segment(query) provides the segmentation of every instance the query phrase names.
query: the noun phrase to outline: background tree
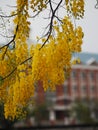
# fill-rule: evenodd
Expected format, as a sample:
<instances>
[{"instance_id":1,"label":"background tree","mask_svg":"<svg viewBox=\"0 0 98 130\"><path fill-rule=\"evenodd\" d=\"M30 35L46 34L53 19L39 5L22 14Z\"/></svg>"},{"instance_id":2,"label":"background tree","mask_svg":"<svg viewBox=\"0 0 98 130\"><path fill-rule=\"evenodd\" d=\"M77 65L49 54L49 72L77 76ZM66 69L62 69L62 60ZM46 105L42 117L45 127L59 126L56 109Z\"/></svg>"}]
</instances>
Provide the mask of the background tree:
<instances>
[{"instance_id":1,"label":"background tree","mask_svg":"<svg viewBox=\"0 0 98 130\"><path fill-rule=\"evenodd\" d=\"M45 103L43 104L39 104L35 105L35 106L31 114L34 118L35 120L38 125L41 125L42 121L50 120L48 119L49 117L48 108L46 104ZM43 117L43 115L44 115L44 116Z\"/></svg>"},{"instance_id":2,"label":"background tree","mask_svg":"<svg viewBox=\"0 0 98 130\"><path fill-rule=\"evenodd\" d=\"M78 123L87 124L88 124L92 123L90 124L95 123L95 119L93 118L91 114L92 114L92 112L90 108L91 103L90 105L89 102L86 103L82 101L76 101L73 107L72 106L72 111L71 115L73 113L75 117L75 119L76 119Z\"/></svg>"},{"instance_id":3,"label":"background tree","mask_svg":"<svg viewBox=\"0 0 98 130\"><path fill-rule=\"evenodd\" d=\"M21 116L25 117L26 113L24 108L31 103L34 95L35 89L36 84L40 81L42 82L45 92L49 88L54 91L57 84L62 84L70 72L72 64L77 62L72 60L73 53L81 52L81 48L83 37L83 32L80 26L76 27L75 20L80 20L84 15L84 0L60 0L56 1L48 0L16 0L16 9L12 11L10 15L5 15L1 14L0 17L3 20L7 18L12 18L14 27L13 32L14 36L9 36L9 42L5 44L0 47L0 99L4 104L4 110L5 118L10 119L20 118ZM30 32L30 24L33 24L33 18L37 17L44 11L48 11L47 17L49 22L46 28L45 26L45 34L41 38L37 36L37 43L35 44L28 45L28 40ZM64 16L57 15L60 9L64 9ZM32 16L32 22L29 20ZM31 17L30 12L33 12Z\"/></svg>"}]
</instances>

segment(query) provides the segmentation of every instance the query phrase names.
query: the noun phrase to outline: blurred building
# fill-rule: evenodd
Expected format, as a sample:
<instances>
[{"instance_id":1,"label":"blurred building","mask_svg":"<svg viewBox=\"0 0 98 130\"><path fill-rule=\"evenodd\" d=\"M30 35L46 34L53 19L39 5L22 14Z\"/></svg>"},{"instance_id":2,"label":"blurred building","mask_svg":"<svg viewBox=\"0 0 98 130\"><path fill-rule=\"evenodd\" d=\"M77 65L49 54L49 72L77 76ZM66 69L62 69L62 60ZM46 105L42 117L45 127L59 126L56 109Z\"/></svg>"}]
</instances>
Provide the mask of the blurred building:
<instances>
[{"instance_id":1,"label":"blurred building","mask_svg":"<svg viewBox=\"0 0 98 130\"><path fill-rule=\"evenodd\" d=\"M97 100L98 98L98 54L82 53L76 55L80 58L81 61L80 64L77 64L72 66L72 70L70 75L68 79L61 85L56 87L56 91L52 92L48 91L45 93L44 94L43 88L41 83L39 83L39 86L37 92L37 99L38 103L41 103L48 102L49 118L49 119L51 123L64 124L68 124L69 122L74 123L74 119L70 119L70 110L72 106L74 101L78 99L79 100L83 100L85 101L86 99L93 100Z\"/></svg>"}]
</instances>

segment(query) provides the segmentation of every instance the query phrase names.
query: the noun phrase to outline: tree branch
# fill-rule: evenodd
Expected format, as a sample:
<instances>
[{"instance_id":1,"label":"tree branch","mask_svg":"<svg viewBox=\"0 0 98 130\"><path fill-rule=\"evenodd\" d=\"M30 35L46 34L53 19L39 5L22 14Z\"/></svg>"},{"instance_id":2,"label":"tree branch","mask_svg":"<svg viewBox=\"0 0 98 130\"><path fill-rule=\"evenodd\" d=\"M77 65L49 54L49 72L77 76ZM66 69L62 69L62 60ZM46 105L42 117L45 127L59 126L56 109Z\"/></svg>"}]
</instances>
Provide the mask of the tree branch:
<instances>
[{"instance_id":1,"label":"tree branch","mask_svg":"<svg viewBox=\"0 0 98 130\"><path fill-rule=\"evenodd\" d=\"M0 15L0 17L7 18L9 18L17 15L18 13L10 15Z\"/></svg>"},{"instance_id":2,"label":"tree branch","mask_svg":"<svg viewBox=\"0 0 98 130\"><path fill-rule=\"evenodd\" d=\"M16 33L14 35L12 40L5 45L1 47L0 46L0 50L6 47L6 48L2 56L2 60L3 60L8 49L9 46L13 41L15 45L15 40L18 28L18 24L16 28Z\"/></svg>"},{"instance_id":3,"label":"tree branch","mask_svg":"<svg viewBox=\"0 0 98 130\"><path fill-rule=\"evenodd\" d=\"M0 46L0 50L7 46L9 46L13 41L14 43L14 39L15 40L18 29L18 24L16 28L16 33L14 34L13 39L6 44L1 47Z\"/></svg>"},{"instance_id":4,"label":"tree branch","mask_svg":"<svg viewBox=\"0 0 98 130\"><path fill-rule=\"evenodd\" d=\"M96 0L97 2L95 6L96 9L98 9L98 0Z\"/></svg>"},{"instance_id":5,"label":"tree branch","mask_svg":"<svg viewBox=\"0 0 98 130\"><path fill-rule=\"evenodd\" d=\"M53 20L55 16L55 14L63 0L60 0L60 1L54 10L53 10L51 2L51 0L49 0L50 6L50 8L52 12L52 16L51 17L49 30L47 34L48 35L45 41L42 45L41 48L38 49L41 50L41 49L46 43L49 39L50 36L52 32L53 22ZM1 47L0 49L4 48L6 45L8 47L15 39L18 28L18 26L17 24L16 31L16 32L12 40L7 44ZM17 70L17 65L10 73L3 78L1 79L4 80L6 79L11 75ZM27 61L32 59L32 56L28 58L19 64L20 65L21 65L27 62Z\"/></svg>"},{"instance_id":6,"label":"tree branch","mask_svg":"<svg viewBox=\"0 0 98 130\"><path fill-rule=\"evenodd\" d=\"M8 78L8 77L14 73L17 69L17 67L15 67L10 73L3 78L1 79L4 80ZM32 56L28 58L24 61L19 64L20 65L24 64L26 61L27 63L27 61L32 59Z\"/></svg>"},{"instance_id":7,"label":"tree branch","mask_svg":"<svg viewBox=\"0 0 98 130\"><path fill-rule=\"evenodd\" d=\"M54 10L53 9L52 5L51 0L49 0L50 8L52 12L52 16L51 17L49 30L46 35L48 35L45 41L42 45L40 49L39 50L44 46L49 39L51 35L52 31L53 24L53 20L55 16L55 14L61 4L63 0L60 0L60 1Z\"/></svg>"},{"instance_id":8,"label":"tree branch","mask_svg":"<svg viewBox=\"0 0 98 130\"><path fill-rule=\"evenodd\" d=\"M17 14L21 12L21 10L20 10L18 11L17 12L17 13L10 15L1 15L0 13L0 17L4 18L8 18L13 17L17 15L19 15Z\"/></svg>"}]
</instances>

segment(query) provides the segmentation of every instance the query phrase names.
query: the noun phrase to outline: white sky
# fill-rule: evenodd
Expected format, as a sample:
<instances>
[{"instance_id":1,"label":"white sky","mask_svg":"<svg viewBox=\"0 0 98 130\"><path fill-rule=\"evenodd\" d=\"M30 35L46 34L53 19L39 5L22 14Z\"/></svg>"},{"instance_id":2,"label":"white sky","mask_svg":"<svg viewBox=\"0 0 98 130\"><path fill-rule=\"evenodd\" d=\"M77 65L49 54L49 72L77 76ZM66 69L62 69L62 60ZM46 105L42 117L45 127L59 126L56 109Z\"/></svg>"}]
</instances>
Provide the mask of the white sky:
<instances>
[{"instance_id":1,"label":"white sky","mask_svg":"<svg viewBox=\"0 0 98 130\"><path fill-rule=\"evenodd\" d=\"M84 19L80 21L81 26L83 27L84 35L84 42L82 47L82 51L97 53L98 53L98 9L95 9L94 7L96 3L96 0L85 0L85 15Z\"/></svg>"},{"instance_id":2,"label":"white sky","mask_svg":"<svg viewBox=\"0 0 98 130\"><path fill-rule=\"evenodd\" d=\"M84 41L82 46L82 50L83 52L98 53L98 9L95 9L94 7L96 3L96 0L85 0L85 14L84 19L79 21L80 22L76 21L77 26L78 25L81 25L83 29L84 33L84 38L83 42ZM0 0L0 8L1 8L6 12L8 12L10 8L10 7L5 6L7 5L11 5L11 6L15 5L14 2L15 4L15 0ZM37 33L38 35L42 33L41 29L38 28L43 27L43 22L42 24L41 20L38 20L38 18L32 29L33 30L32 33L32 37L36 35ZM4 38L3 40L0 35L0 43L7 42L7 39Z\"/></svg>"}]
</instances>

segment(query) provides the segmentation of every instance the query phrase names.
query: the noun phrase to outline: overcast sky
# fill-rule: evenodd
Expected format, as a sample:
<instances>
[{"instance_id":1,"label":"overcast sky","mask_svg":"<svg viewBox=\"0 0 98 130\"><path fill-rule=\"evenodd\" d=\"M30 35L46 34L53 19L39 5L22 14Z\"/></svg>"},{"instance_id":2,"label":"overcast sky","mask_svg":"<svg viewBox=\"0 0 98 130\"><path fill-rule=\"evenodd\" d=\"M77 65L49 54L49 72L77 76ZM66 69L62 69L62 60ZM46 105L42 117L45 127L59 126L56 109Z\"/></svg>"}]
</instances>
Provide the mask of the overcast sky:
<instances>
[{"instance_id":1,"label":"overcast sky","mask_svg":"<svg viewBox=\"0 0 98 130\"><path fill-rule=\"evenodd\" d=\"M96 0L85 0L85 14L84 19L79 21L80 22L76 21L77 26L78 25L81 25L83 29L84 33L84 37L83 41L82 50L83 52L98 53L98 9L95 9L94 7L96 3ZM9 5L15 5L14 2L15 4L15 0L0 0L0 8L6 12L8 12L10 8L11 7L6 6ZM39 27L43 26L43 23L40 21L36 21L36 23L33 27L36 29L34 30L35 29L31 29L35 31L32 31L32 37L36 35L37 33L38 35L41 34L41 30L39 30ZM3 40L0 35L0 43L2 43L6 41L8 40L4 38Z\"/></svg>"},{"instance_id":2,"label":"overcast sky","mask_svg":"<svg viewBox=\"0 0 98 130\"><path fill-rule=\"evenodd\" d=\"M95 9L94 6L96 2L96 0L85 0L85 16L83 20L80 20L80 23L83 28L84 34L84 42L82 48L83 51L91 52L96 53L98 53L98 9Z\"/></svg>"}]
</instances>

